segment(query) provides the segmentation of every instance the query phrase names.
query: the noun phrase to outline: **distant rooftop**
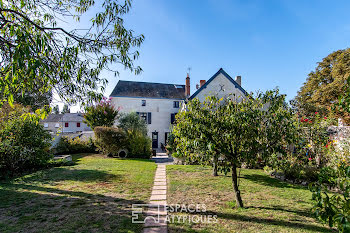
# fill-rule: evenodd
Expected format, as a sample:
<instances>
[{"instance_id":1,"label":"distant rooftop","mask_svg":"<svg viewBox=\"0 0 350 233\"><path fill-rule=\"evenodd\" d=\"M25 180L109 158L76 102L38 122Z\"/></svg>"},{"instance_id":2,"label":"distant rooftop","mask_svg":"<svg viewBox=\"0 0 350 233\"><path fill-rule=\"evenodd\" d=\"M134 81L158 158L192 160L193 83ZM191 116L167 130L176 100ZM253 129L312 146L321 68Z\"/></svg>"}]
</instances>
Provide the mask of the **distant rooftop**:
<instances>
[{"instance_id":1,"label":"distant rooftop","mask_svg":"<svg viewBox=\"0 0 350 233\"><path fill-rule=\"evenodd\" d=\"M63 114L49 114L47 118L41 121L44 122L57 122L61 121L70 122L79 122L83 121L84 118L82 117L85 116L81 113L67 113Z\"/></svg>"},{"instance_id":2,"label":"distant rooftop","mask_svg":"<svg viewBox=\"0 0 350 233\"><path fill-rule=\"evenodd\" d=\"M156 98L179 99L185 99L185 85L171 84L159 83L145 82L141 82L129 81L119 80L117 84L109 97L135 97Z\"/></svg>"}]
</instances>

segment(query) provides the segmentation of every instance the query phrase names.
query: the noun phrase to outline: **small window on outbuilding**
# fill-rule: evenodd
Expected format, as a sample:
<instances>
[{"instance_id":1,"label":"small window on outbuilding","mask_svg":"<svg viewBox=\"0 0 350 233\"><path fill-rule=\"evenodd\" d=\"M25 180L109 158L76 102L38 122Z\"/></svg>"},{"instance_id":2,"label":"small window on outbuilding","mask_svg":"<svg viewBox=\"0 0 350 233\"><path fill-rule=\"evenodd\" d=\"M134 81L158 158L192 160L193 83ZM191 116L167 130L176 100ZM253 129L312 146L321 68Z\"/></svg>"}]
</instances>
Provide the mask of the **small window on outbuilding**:
<instances>
[{"instance_id":1,"label":"small window on outbuilding","mask_svg":"<svg viewBox=\"0 0 350 233\"><path fill-rule=\"evenodd\" d=\"M57 128L59 128L59 123L56 123L55 126Z\"/></svg>"},{"instance_id":2,"label":"small window on outbuilding","mask_svg":"<svg viewBox=\"0 0 350 233\"><path fill-rule=\"evenodd\" d=\"M142 106L146 106L146 100L142 100Z\"/></svg>"},{"instance_id":3,"label":"small window on outbuilding","mask_svg":"<svg viewBox=\"0 0 350 233\"><path fill-rule=\"evenodd\" d=\"M80 122L77 122L77 127L80 127Z\"/></svg>"},{"instance_id":4,"label":"small window on outbuilding","mask_svg":"<svg viewBox=\"0 0 350 233\"><path fill-rule=\"evenodd\" d=\"M67 122L65 122L65 127L69 127L69 123Z\"/></svg>"}]
</instances>

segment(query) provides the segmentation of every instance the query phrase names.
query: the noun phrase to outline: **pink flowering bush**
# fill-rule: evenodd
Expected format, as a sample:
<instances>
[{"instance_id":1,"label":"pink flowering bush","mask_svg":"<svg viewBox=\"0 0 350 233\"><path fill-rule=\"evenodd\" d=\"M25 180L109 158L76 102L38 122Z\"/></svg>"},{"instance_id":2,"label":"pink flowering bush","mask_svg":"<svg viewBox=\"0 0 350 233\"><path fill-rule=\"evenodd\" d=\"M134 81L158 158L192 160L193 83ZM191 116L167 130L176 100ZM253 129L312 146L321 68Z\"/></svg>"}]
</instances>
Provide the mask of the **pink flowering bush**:
<instances>
[{"instance_id":1,"label":"pink flowering bush","mask_svg":"<svg viewBox=\"0 0 350 233\"><path fill-rule=\"evenodd\" d=\"M84 121L87 125L93 129L98 126L102 126L109 127L113 126L114 123L117 118L119 113L119 109L115 109L112 105L111 102L111 98L102 97L104 98L98 103L92 106L86 107L85 112L86 110L85 116L84 114L85 121Z\"/></svg>"}]
</instances>

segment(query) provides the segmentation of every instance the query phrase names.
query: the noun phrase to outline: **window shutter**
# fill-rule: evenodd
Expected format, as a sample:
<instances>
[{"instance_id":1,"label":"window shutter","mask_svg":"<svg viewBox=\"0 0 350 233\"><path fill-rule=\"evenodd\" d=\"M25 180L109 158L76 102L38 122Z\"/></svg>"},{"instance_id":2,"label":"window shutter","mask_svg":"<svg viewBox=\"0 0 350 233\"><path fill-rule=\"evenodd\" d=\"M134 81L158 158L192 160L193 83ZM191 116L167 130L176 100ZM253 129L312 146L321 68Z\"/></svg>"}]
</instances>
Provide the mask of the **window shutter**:
<instances>
[{"instance_id":1,"label":"window shutter","mask_svg":"<svg viewBox=\"0 0 350 233\"><path fill-rule=\"evenodd\" d=\"M151 124L151 112L148 112L148 118L147 116L148 120L148 124Z\"/></svg>"}]
</instances>

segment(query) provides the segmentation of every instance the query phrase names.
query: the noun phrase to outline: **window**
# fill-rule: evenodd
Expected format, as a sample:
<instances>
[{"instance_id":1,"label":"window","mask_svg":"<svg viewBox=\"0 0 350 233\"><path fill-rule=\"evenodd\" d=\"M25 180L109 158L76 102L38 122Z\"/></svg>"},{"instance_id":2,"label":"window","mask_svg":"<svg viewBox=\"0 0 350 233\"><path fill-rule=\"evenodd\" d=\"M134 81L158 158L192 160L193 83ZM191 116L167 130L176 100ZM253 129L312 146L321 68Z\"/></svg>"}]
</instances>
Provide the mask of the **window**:
<instances>
[{"instance_id":1,"label":"window","mask_svg":"<svg viewBox=\"0 0 350 233\"><path fill-rule=\"evenodd\" d=\"M67 121L65 124L65 127L69 127L69 123Z\"/></svg>"},{"instance_id":2,"label":"window","mask_svg":"<svg viewBox=\"0 0 350 233\"><path fill-rule=\"evenodd\" d=\"M56 123L55 126L57 128L59 128L59 123Z\"/></svg>"},{"instance_id":3,"label":"window","mask_svg":"<svg viewBox=\"0 0 350 233\"><path fill-rule=\"evenodd\" d=\"M176 113L172 113L171 116L171 124L174 124L176 120L175 115L176 117Z\"/></svg>"},{"instance_id":4,"label":"window","mask_svg":"<svg viewBox=\"0 0 350 233\"><path fill-rule=\"evenodd\" d=\"M77 122L77 127L80 127L80 122Z\"/></svg>"},{"instance_id":5,"label":"window","mask_svg":"<svg viewBox=\"0 0 350 233\"><path fill-rule=\"evenodd\" d=\"M168 143L170 132L165 132L165 143L167 146Z\"/></svg>"},{"instance_id":6,"label":"window","mask_svg":"<svg viewBox=\"0 0 350 233\"><path fill-rule=\"evenodd\" d=\"M142 106L146 106L146 100L142 100Z\"/></svg>"},{"instance_id":7,"label":"window","mask_svg":"<svg viewBox=\"0 0 350 233\"><path fill-rule=\"evenodd\" d=\"M179 108L179 101L174 101L173 104L174 109L175 108Z\"/></svg>"},{"instance_id":8,"label":"window","mask_svg":"<svg viewBox=\"0 0 350 233\"><path fill-rule=\"evenodd\" d=\"M44 128L48 128L48 123L44 123Z\"/></svg>"},{"instance_id":9,"label":"window","mask_svg":"<svg viewBox=\"0 0 350 233\"><path fill-rule=\"evenodd\" d=\"M152 119L151 114L151 112L137 112L138 115L143 119L144 119L147 124L151 124L151 117Z\"/></svg>"}]
</instances>

